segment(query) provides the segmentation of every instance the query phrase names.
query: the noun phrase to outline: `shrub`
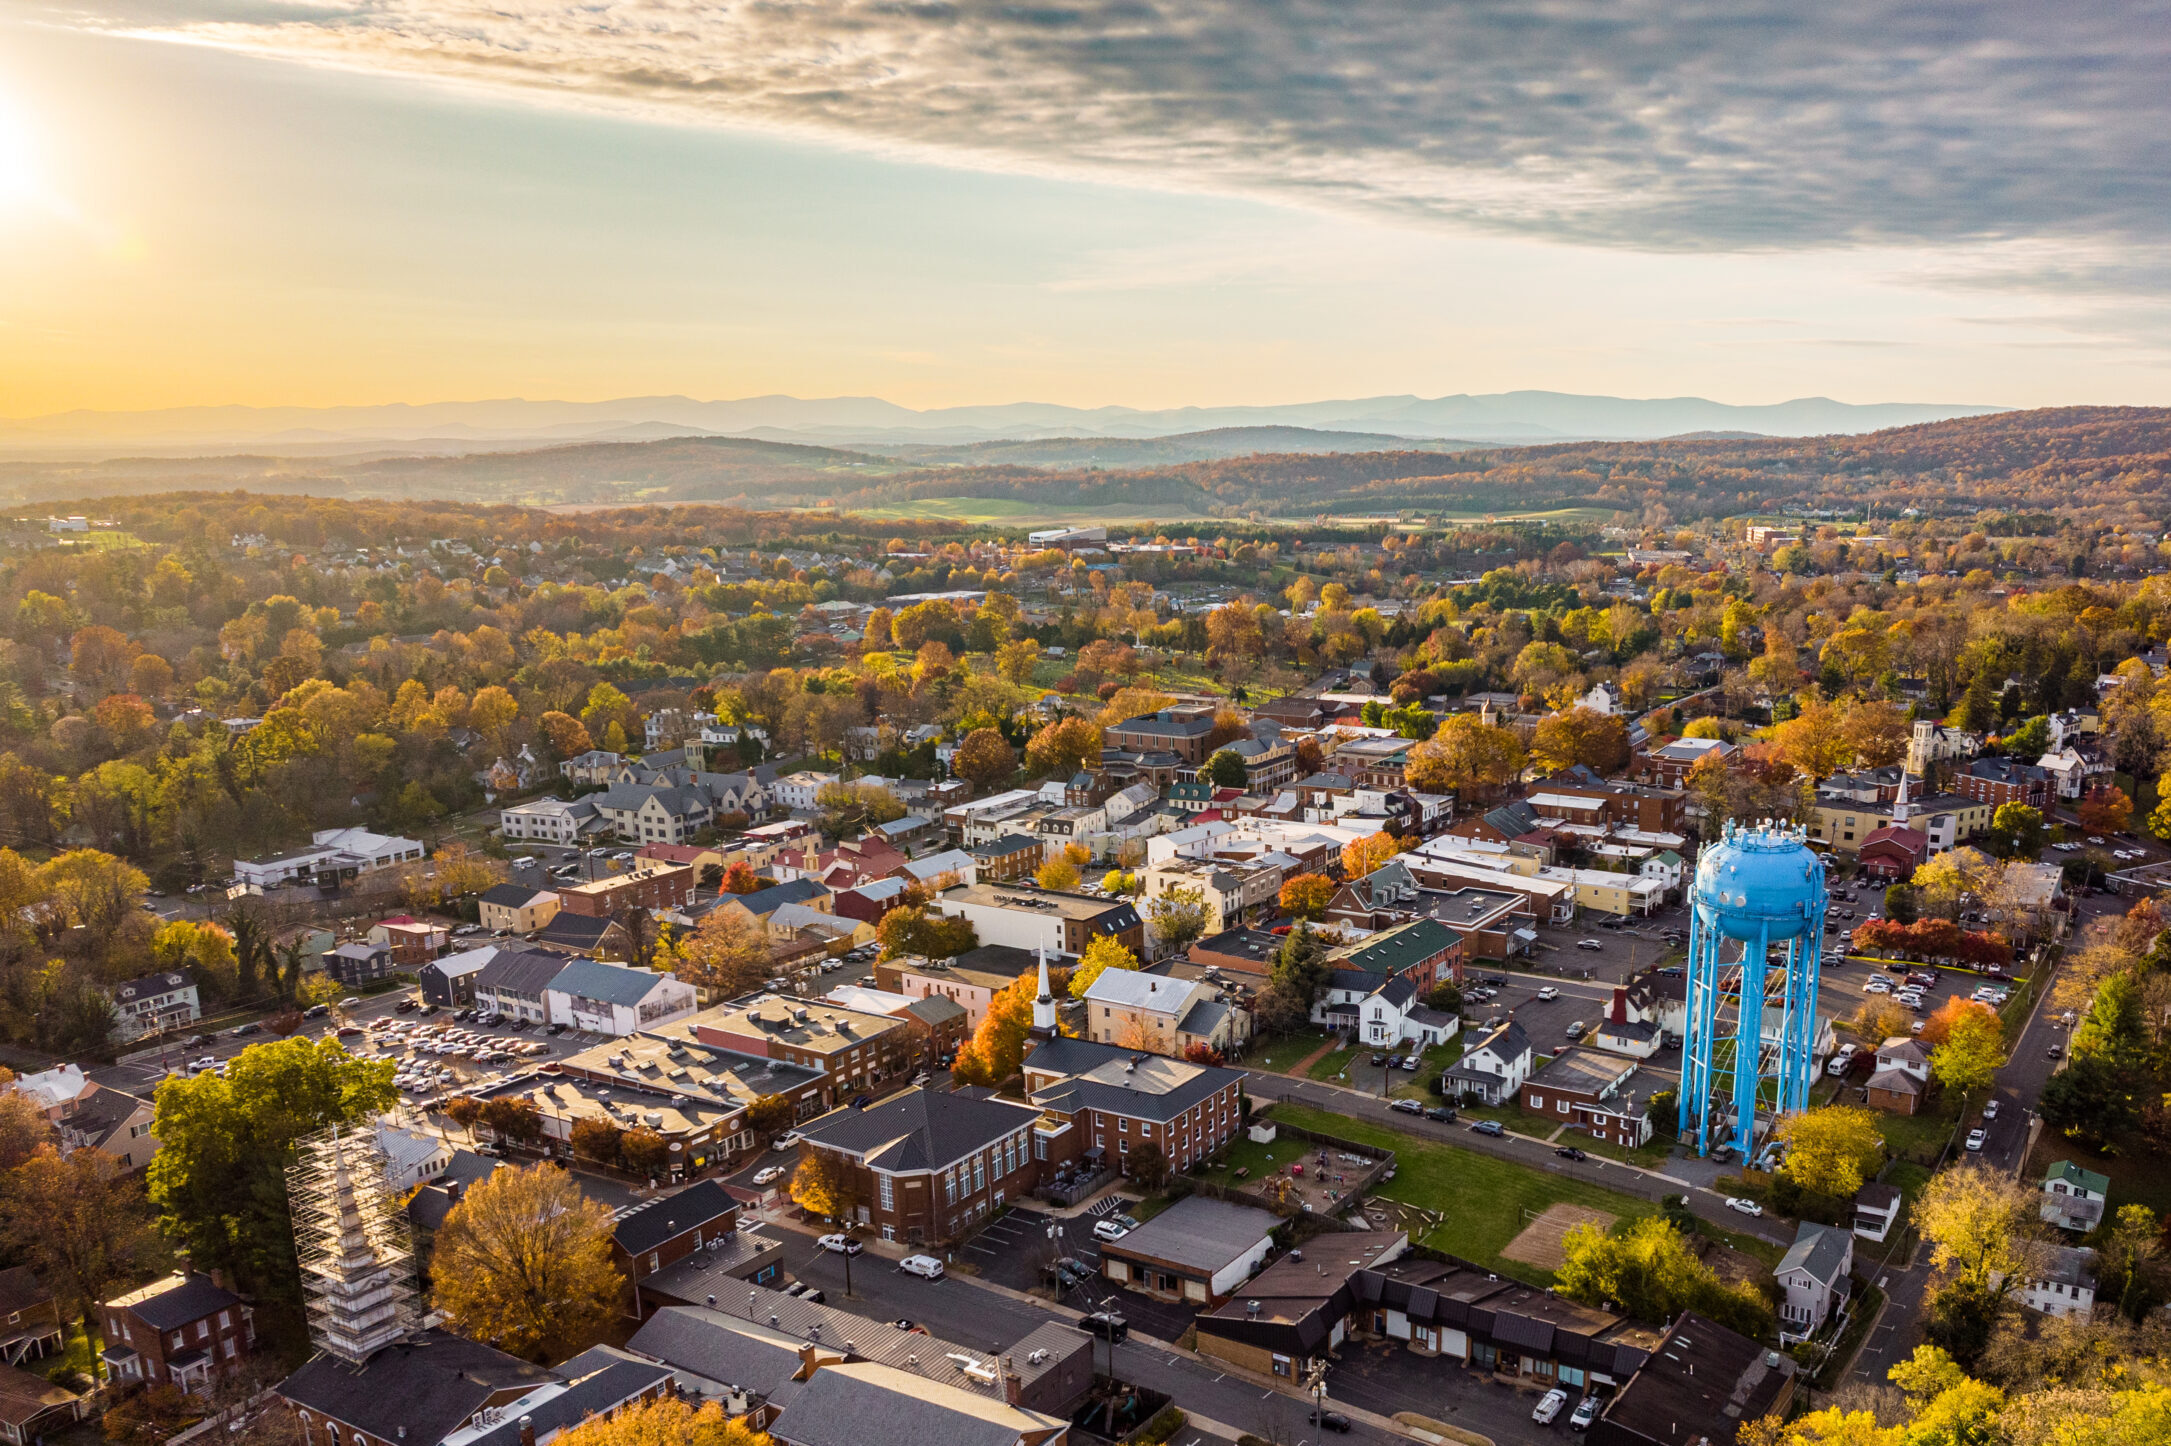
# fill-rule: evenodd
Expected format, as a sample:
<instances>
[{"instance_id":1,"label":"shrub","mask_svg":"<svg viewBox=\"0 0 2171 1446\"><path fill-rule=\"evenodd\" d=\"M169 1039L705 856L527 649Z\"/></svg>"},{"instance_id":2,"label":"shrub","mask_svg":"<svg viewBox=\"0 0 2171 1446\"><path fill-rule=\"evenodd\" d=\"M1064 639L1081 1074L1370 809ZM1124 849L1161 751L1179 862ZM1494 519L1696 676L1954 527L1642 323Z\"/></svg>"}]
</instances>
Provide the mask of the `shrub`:
<instances>
[{"instance_id":1,"label":"shrub","mask_svg":"<svg viewBox=\"0 0 2171 1446\"><path fill-rule=\"evenodd\" d=\"M1188 1419L1185 1413L1177 1407L1170 1405L1162 1409L1133 1440L1139 1446L1160 1446L1186 1425Z\"/></svg>"}]
</instances>

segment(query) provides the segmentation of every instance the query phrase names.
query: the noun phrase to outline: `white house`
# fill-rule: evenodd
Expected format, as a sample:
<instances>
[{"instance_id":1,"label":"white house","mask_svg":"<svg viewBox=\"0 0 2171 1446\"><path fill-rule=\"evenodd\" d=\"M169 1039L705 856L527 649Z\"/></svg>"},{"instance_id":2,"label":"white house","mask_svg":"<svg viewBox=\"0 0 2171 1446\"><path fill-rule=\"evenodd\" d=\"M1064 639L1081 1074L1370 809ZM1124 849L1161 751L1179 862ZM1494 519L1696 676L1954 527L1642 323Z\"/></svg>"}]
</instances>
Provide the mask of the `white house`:
<instances>
[{"instance_id":1,"label":"white house","mask_svg":"<svg viewBox=\"0 0 2171 1446\"><path fill-rule=\"evenodd\" d=\"M2044 1179L2040 1218L2067 1230L2086 1232L2095 1229L2105 1214L2109 1184L2108 1176L2079 1167L2068 1160L2051 1166Z\"/></svg>"},{"instance_id":2,"label":"white house","mask_svg":"<svg viewBox=\"0 0 2171 1446\"><path fill-rule=\"evenodd\" d=\"M693 1013L697 1007L695 988L671 975L585 959L572 959L550 981L543 994L549 1021L586 1032L620 1036L658 1027Z\"/></svg>"},{"instance_id":3,"label":"white house","mask_svg":"<svg viewBox=\"0 0 2171 1446\"><path fill-rule=\"evenodd\" d=\"M1887 1240L1899 1217L1904 1201L1903 1193L1896 1187L1879 1182L1869 1182L1855 1196L1853 1233L1859 1238L1879 1244Z\"/></svg>"},{"instance_id":4,"label":"white house","mask_svg":"<svg viewBox=\"0 0 2171 1446\"><path fill-rule=\"evenodd\" d=\"M128 981L110 988L115 1014L114 1036L123 1043L190 1025L201 1017L197 986L188 974L171 970Z\"/></svg>"},{"instance_id":5,"label":"white house","mask_svg":"<svg viewBox=\"0 0 2171 1446\"><path fill-rule=\"evenodd\" d=\"M592 749L560 763L559 771L569 782L578 785L593 785L609 783L624 762L623 756L615 752L601 749Z\"/></svg>"},{"instance_id":6,"label":"white house","mask_svg":"<svg viewBox=\"0 0 2171 1446\"><path fill-rule=\"evenodd\" d=\"M1460 1030L1459 1018L1420 1003L1415 980L1355 969L1335 971L1312 1010L1313 1022L1350 1034L1355 1043L1392 1048L1409 1043L1425 1049L1444 1042Z\"/></svg>"},{"instance_id":7,"label":"white house","mask_svg":"<svg viewBox=\"0 0 2171 1446\"><path fill-rule=\"evenodd\" d=\"M2059 1246L2054 1248L2042 1276L2026 1281L2020 1293L2022 1303L2028 1308L2047 1315L2085 1320L2092 1315L2097 1283L2097 1255L2092 1248Z\"/></svg>"},{"instance_id":8,"label":"white house","mask_svg":"<svg viewBox=\"0 0 2171 1446\"><path fill-rule=\"evenodd\" d=\"M801 771L775 780L769 791L771 800L777 806L792 810L813 811L819 809L818 796L820 790L839 781L838 775L809 771Z\"/></svg>"},{"instance_id":9,"label":"white house","mask_svg":"<svg viewBox=\"0 0 2171 1446\"><path fill-rule=\"evenodd\" d=\"M236 860L235 882L262 890L291 882L314 882L320 885L336 885L365 873L424 858L425 850L421 842L397 836L381 835L359 827L315 831L310 846L254 860Z\"/></svg>"},{"instance_id":10,"label":"white house","mask_svg":"<svg viewBox=\"0 0 2171 1446\"><path fill-rule=\"evenodd\" d=\"M396 1193L404 1193L439 1175L449 1165L454 1153L448 1138L409 1130L381 1122L376 1128L376 1142L383 1156L386 1189Z\"/></svg>"},{"instance_id":11,"label":"white house","mask_svg":"<svg viewBox=\"0 0 2171 1446\"><path fill-rule=\"evenodd\" d=\"M586 798L567 802L551 796L501 810L501 832L507 840L532 840L568 846L601 828L595 804Z\"/></svg>"},{"instance_id":12,"label":"white house","mask_svg":"<svg viewBox=\"0 0 2171 1446\"><path fill-rule=\"evenodd\" d=\"M1442 1093L1451 1099L1464 1094L1474 1095L1494 1106L1516 1096L1533 1069L1534 1051L1520 1024L1511 1021L1472 1043L1456 1065L1444 1072Z\"/></svg>"},{"instance_id":13,"label":"white house","mask_svg":"<svg viewBox=\"0 0 2171 1446\"><path fill-rule=\"evenodd\" d=\"M690 785L668 785L619 782L592 798L598 814L623 840L645 843L682 844L713 821L713 805L706 791Z\"/></svg>"},{"instance_id":14,"label":"white house","mask_svg":"<svg viewBox=\"0 0 2171 1446\"><path fill-rule=\"evenodd\" d=\"M1854 1235L1846 1230L1805 1221L1798 1225L1796 1240L1775 1269L1774 1277L1785 1293L1779 1312L1782 1344L1811 1337L1819 1331L1848 1293L1849 1274L1853 1261Z\"/></svg>"}]
</instances>

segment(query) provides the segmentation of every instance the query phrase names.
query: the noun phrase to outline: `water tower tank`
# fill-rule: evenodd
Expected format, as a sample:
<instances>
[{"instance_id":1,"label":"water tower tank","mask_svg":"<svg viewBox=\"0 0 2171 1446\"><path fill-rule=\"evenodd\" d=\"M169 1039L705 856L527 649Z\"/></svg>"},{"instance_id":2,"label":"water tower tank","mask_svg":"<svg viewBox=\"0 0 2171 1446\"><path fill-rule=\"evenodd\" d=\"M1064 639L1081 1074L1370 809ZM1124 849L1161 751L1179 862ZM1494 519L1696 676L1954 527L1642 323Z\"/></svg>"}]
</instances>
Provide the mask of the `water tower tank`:
<instances>
[{"instance_id":1,"label":"water tower tank","mask_svg":"<svg viewBox=\"0 0 2171 1446\"><path fill-rule=\"evenodd\" d=\"M1749 940L1762 936L1774 944L1811 930L1822 919L1826 898L1823 864L1794 829L1760 828L1735 830L1704 850L1697 867L1693 893L1699 916L1730 939Z\"/></svg>"}]
</instances>

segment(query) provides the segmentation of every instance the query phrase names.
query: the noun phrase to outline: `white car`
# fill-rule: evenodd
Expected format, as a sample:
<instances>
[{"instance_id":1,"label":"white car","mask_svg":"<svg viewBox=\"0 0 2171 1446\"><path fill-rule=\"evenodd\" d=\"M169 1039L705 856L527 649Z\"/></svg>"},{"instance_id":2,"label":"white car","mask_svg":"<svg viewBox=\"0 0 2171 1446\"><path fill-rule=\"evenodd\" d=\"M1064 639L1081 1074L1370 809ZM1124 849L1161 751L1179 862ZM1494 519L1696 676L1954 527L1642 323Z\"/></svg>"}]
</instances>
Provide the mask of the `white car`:
<instances>
[{"instance_id":1,"label":"white car","mask_svg":"<svg viewBox=\"0 0 2171 1446\"><path fill-rule=\"evenodd\" d=\"M1995 1120L1998 1116L2000 1108L2000 1102L1994 1098L1985 1102L1981 1112L1983 1120Z\"/></svg>"},{"instance_id":2,"label":"white car","mask_svg":"<svg viewBox=\"0 0 2171 1446\"><path fill-rule=\"evenodd\" d=\"M821 1248L830 1252L848 1255L856 1255L863 1252L865 1247L861 1242L844 1233L833 1233L820 1237L818 1243Z\"/></svg>"},{"instance_id":3,"label":"white car","mask_svg":"<svg viewBox=\"0 0 2171 1446\"><path fill-rule=\"evenodd\" d=\"M1865 993L1882 995L1891 993L1891 985L1881 980L1873 979L1866 983L1864 987Z\"/></svg>"},{"instance_id":4,"label":"white car","mask_svg":"<svg viewBox=\"0 0 2171 1446\"><path fill-rule=\"evenodd\" d=\"M1836 1077L1846 1074L1854 1058L1859 1052L1858 1046L1850 1042L1840 1046L1827 1065L1827 1074Z\"/></svg>"},{"instance_id":5,"label":"white car","mask_svg":"<svg viewBox=\"0 0 2171 1446\"><path fill-rule=\"evenodd\" d=\"M1596 1417L1602 1402L1595 1394L1586 1394L1579 1402L1570 1419L1571 1430L1586 1431Z\"/></svg>"},{"instance_id":6,"label":"white car","mask_svg":"<svg viewBox=\"0 0 2171 1446\"><path fill-rule=\"evenodd\" d=\"M1537 992L1536 999L1543 1001L1550 1001L1560 997L1560 992L1557 987L1545 986Z\"/></svg>"},{"instance_id":7,"label":"white car","mask_svg":"<svg viewBox=\"0 0 2171 1446\"><path fill-rule=\"evenodd\" d=\"M1965 1140L1965 1149L1970 1152L1978 1152L1982 1150L1986 1141L1986 1132L1979 1127L1970 1131Z\"/></svg>"},{"instance_id":8,"label":"white car","mask_svg":"<svg viewBox=\"0 0 2171 1446\"><path fill-rule=\"evenodd\" d=\"M1604 947L1601 941L1594 939L1582 939L1575 944L1578 949L1589 951L1601 951Z\"/></svg>"},{"instance_id":9,"label":"white car","mask_svg":"<svg viewBox=\"0 0 2171 1446\"><path fill-rule=\"evenodd\" d=\"M776 1138L771 1147L776 1150L786 1150L795 1148L801 1143L802 1137L798 1131L790 1131Z\"/></svg>"},{"instance_id":10,"label":"white car","mask_svg":"<svg viewBox=\"0 0 2171 1446\"><path fill-rule=\"evenodd\" d=\"M1760 1217L1763 1213L1762 1207L1755 1201L1741 1197L1727 1197L1724 1202L1727 1208L1752 1217Z\"/></svg>"},{"instance_id":11,"label":"white car","mask_svg":"<svg viewBox=\"0 0 2171 1446\"><path fill-rule=\"evenodd\" d=\"M899 1270L930 1280L942 1279L944 1275L944 1267L940 1260L931 1256L921 1254L908 1256L899 1262Z\"/></svg>"},{"instance_id":12,"label":"white car","mask_svg":"<svg viewBox=\"0 0 2171 1446\"><path fill-rule=\"evenodd\" d=\"M1568 1399L1566 1391L1555 1388L1548 1391L1538 1402L1532 1413L1532 1421L1542 1425L1549 1425L1558 1418Z\"/></svg>"},{"instance_id":13,"label":"white car","mask_svg":"<svg viewBox=\"0 0 2171 1446\"><path fill-rule=\"evenodd\" d=\"M770 1166L756 1172L752 1179L753 1184L758 1187L766 1186L785 1176L787 1172L783 1166Z\"/></svg>"},{"instance_id":14,"label":"white car","mask_svg":"<svg viewBox=\"0 0 2171 1446\"><path fill-rule=\"evenodd\" d=\"M1115 1219L1102 1219L1095 1224L1092 1233L1095 1239L1102 1241L1115 1241L1128 1233L1128 1228Z\"/></svg>"}]
</instances>

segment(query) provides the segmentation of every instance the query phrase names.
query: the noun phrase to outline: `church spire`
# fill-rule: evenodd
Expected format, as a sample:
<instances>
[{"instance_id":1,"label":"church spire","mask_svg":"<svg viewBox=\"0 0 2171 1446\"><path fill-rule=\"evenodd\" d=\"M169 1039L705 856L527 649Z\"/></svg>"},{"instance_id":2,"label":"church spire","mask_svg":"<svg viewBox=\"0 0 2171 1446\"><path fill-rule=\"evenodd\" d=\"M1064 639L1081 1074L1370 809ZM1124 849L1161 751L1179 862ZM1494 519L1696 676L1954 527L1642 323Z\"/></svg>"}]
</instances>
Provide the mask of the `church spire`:
<instances>
[{"instance_id":1,"label":"church spire","mask_svg":"<svg viewBox=\"0 0 2171 1446\"><path fill-rule=\"evenodd\" d=\"M1038 991L1034 1006L1032 1036L1037 1039L1052 1039L1058 1035L1057 1013L1050 982L1046 947L1042 944L1038 951Z\"/></svg>"}]
</instances>

